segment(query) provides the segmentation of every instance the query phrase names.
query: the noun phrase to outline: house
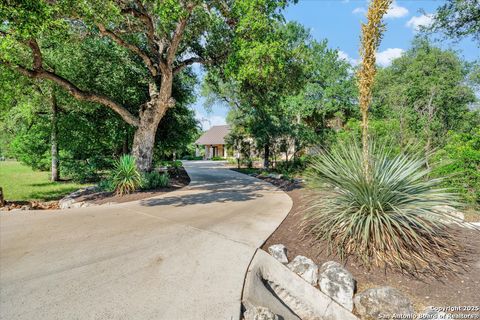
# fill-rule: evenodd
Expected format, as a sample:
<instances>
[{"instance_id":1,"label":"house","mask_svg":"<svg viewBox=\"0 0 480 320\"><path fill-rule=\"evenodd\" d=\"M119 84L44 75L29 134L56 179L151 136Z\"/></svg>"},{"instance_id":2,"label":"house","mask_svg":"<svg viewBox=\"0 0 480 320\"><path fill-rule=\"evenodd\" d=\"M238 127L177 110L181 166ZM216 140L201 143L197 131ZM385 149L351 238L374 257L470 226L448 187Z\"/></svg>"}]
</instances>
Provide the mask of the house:
<instances>
[{"instance_id":1,"label":"house","mask_svg":"<svg viewBox=\"0 0 480 320\"><path fill-rule=\"evenodd\" d=\"M208 130L195 142L196 150L196 156L200 156L200 151L199 147L204 146L205 150L204 159L210 159L214 157L227 157L227 150L225 141L225 137L229 134L231 128L227 125L221 125L219 126L213 126Z\"/></svg>"}]
</instances>

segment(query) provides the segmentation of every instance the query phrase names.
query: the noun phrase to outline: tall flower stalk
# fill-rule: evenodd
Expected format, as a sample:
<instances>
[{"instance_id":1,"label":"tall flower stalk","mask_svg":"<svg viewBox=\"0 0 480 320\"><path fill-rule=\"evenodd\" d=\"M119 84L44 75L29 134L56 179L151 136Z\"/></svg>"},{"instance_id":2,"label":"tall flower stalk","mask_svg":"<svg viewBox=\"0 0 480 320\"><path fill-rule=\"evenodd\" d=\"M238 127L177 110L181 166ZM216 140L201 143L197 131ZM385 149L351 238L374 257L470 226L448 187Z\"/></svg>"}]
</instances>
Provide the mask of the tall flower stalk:
<instances>
[{"instance_id":1,"label":"tall flower stalk","mask_svg":"<svg viewBox=\"0 0 480 320\"><path fill-rule=\"evenodd\" d=\"M371 101L372 89L376 72L376 52L381 41L382 35L385 30L385 26L382 21L382 18L388 10L392 0L372 0L368 9L367 16L367 24L362 23L362 28L360 54L362 61L358 73L359 99L360 109L362 117L362 139L363 161L363 167L367 177L370 175L369 160L368 125L368 111Z\"/></svg>"}]
</instances>

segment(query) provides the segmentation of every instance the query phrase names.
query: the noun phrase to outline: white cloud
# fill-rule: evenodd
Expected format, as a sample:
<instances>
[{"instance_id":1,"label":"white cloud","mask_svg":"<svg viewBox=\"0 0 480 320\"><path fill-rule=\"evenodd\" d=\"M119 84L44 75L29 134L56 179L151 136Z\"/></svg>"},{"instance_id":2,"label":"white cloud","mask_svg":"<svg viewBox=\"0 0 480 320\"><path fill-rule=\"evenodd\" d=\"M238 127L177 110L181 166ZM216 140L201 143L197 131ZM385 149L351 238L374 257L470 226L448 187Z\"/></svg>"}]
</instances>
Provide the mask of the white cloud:
<instances>
[{"instance_id":1,"label":"white cloud","mask_svg":"<svg viewBox=\"0 0 480 320\"><path fill-rule=\"evenodd\" d=\"M343 51L339 50L338 51L338 56L339 58L348 62L354 66L356 66L358 64L358 60L356 59L351 58L348 54Z\"/></svg>"},{"instance_id":2,"label":"white cloud","mask_svg":"<svg viewBox=\"0 0 480 320\"><path fill-rule=\"evenodd\" d=\"M399 57L403 54L404 50L399 48L389 48L385 50L380 52L377 52L376 56L377 64L384 67L389 66L393 60Z\"/></svg>"},{"instance_id":3,"label":"white cloud","mask_svg":"<svg viewBox=\"0 0 480 320\"><path fill-rule=\"evenodd\" d=\"M396 2L393 2L390 7L385 16L385 18L389 18L391 19L396 18L400 18L406 16L409 12L407 8L399 6ZM354 14L364 15L367 13L367 9L364 7L357 7L351 12Z\"/></svg>"},{"instance_id":4,"label":"white cloud","mask_svg":"<svg viewBox=\"0 0 480 320\"><path fill-rule=\"evenodd\" d=\"M196 113L195 117L200 123L203 130L207 130L216 125L225 125L226 121L225 117L219 115L211 114L206 114L199 112L196 110L195 114Z\"/></svg>"},{"instance_id":5,"label":"white cloud","mask_svg":"<svg viewBox=\"0 0 480 320\"><path fill-rule=\"evenodd\" d=\"M390 7L385 16L385 18L400 18L405 16L408 15L409 12L407 8L399 6L398 5L396 2L393 2Z\"/></svg>"},{"instance_id":6,"label":"white cloud","mask_svg":"<svg viewBox=\"0 0 480 320\"><path fill-rule=\"evenodd\" d=\"M351 12L354 14L364 14L368 11L364 8L362 7L358 7L356 8Z\"/></svg>"},{"instance_id":7,"label":"white cloud","mask_svg":"<svg viewBox=\"0 0 480 320\"><path fill-rule=\"evenodd\" d=\"M407 21L406 26L413 29L414 31L418 31L421 26L423 26L427 27L431 25L434 19L434 15L432 14L425 14L418 16L414 16L409 20Z\"/></svg>"}]
</instances>

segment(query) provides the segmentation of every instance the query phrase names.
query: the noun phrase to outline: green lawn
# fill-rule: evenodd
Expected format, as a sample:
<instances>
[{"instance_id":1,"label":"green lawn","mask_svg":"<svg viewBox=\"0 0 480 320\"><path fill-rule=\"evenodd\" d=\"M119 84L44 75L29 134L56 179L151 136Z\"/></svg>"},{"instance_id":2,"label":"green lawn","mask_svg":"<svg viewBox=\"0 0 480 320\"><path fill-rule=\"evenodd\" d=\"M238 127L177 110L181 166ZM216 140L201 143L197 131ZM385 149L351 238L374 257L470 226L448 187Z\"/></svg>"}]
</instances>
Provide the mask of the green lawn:
<instances>
[{"instance_id":1,"label":"green lawn","mask_svg":"<svg viewBox=\"0 0 480 320\"><path fill-rule=\"evenodd\" d=\"M0 185L3 189L5 200L41 200L46 201L58 199L69 193L88 185L69 182L53 182L49 181L49 172L34 171L30 168L15 161L0 161Z\"/></svg>"}]
</instances>

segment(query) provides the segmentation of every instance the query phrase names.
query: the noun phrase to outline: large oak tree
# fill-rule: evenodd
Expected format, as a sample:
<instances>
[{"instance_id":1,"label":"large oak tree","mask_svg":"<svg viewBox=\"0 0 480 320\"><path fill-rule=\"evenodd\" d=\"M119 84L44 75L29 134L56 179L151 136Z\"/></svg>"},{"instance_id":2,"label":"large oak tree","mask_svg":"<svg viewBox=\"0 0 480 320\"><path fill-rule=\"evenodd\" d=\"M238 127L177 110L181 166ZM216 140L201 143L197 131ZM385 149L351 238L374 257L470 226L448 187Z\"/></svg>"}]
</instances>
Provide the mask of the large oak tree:
<instances>
[{"instance_id":1,"label":"large oak tree","mask_svg":"<svg viewBox=\"0 0 480 320\"><path fill-rule=\"evenodd\" d=\"M175 100L172 96L173 79L187 67L195 63L210 65L229 61L231 52L241 47L240 43L257 31L257 26L279 18L278 9L284 7L287 1L265 0L205 0L95 0L81 1L61 0L55 1L39 0L7 1L0 5L0 62L31 78L50 80L69 92L76 99L100 104L114 111L127 123L135 128L132 152L141 171L151 170L155 136L158 125L168 109L175 107ZM147 77L148 98L138 106L128 106L114 97L97 90L85 88L55 69L48 63L48 55L62 55L62 43L81 40L86 33L116 44L117 48L129 52L128 59L142 62ZM65 55L64 59L71 69L80 68Z\"/></svg>"}]
</instances>

